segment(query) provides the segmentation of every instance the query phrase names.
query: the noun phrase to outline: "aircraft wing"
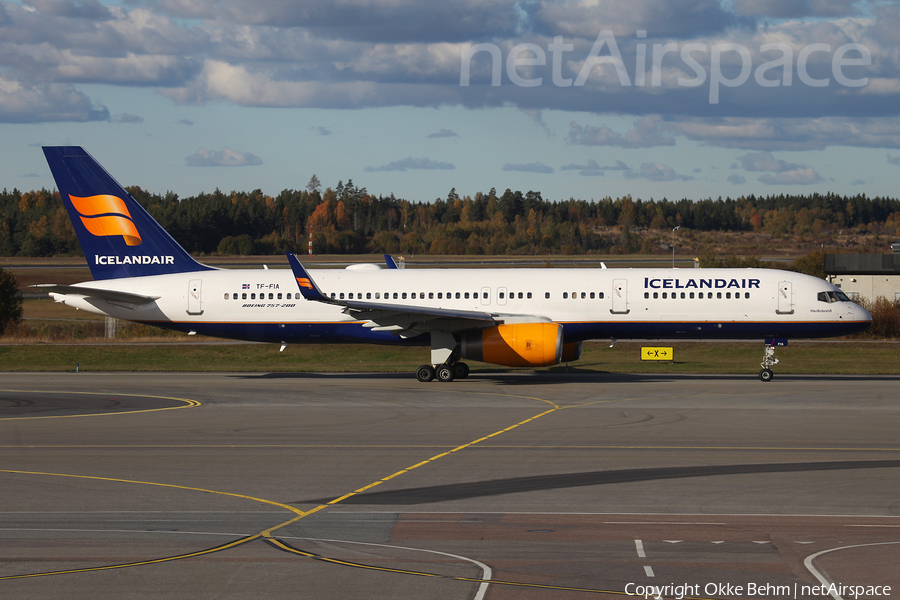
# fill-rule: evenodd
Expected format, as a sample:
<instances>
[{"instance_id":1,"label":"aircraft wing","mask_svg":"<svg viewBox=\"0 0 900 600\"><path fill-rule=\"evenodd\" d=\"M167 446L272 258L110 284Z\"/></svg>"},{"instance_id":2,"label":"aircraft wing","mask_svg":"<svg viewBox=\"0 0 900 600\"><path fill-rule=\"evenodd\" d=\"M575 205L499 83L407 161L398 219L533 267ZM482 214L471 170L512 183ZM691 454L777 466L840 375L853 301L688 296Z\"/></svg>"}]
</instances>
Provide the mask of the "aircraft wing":
<instances>
[{"instance_id":1,"label":"aircraft wing","mask_svg":"<svg viewBox=\"0 0 900 600\"><path fill-rule=\"evenodd\" d=\"M51 284L38 284L29 286L30 287L45 292L69 295L79 295L91 298L97 298L111 302L132 304L137 305L143 305L151 303L158 299L160 296L148 296L119 291L78 286Z\"/></svg>"},{"instance_id":2,"label":"aircraft wing","mask_svg":"<svg viewBox=\"0 0 900 600\"><path fill-rule=\"evenodd\" d=\"M343 307L343 312L367 322L364 326L375 331L391 331L402 337L410 337L431 331L452 332L468 329L488 327L505 322L503 316L487 312L415 306L381 302L371 302L359 300L339 300L331 298L322 293L294 254L288 253L288 259L301 293L306 299Z\"/></svg>"}]
</instances>

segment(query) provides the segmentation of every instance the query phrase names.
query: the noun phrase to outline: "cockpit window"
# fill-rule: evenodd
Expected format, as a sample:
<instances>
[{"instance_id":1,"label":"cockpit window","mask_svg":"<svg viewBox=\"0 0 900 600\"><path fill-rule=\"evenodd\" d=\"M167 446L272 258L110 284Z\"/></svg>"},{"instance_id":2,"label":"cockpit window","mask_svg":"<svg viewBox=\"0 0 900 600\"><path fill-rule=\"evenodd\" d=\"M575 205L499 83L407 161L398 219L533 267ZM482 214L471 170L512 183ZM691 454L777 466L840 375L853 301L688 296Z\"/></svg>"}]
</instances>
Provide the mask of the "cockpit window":
<instances>
[{"instance_id":1,"label":"cockpit window","mask_svg":"<svg viewBox=\"0 0 900 600\"><path fill-rule=\"evenodd\" d=\"M818 301L827 303L842 302L851 302L851 300L842 290L835 290L837 291L819 292L817 296Z\"/></svg>"},{"instance_id":2,"label":"cockpit window","mask_svg":"<svg viewBox=\"0 0 900 600\"><path fill-rule=\"evenodd\" d=\"M835 293L839 301L846 302L852 302L852 301L843 291L839 290L838 289Z\"/></svg>"}]
</instances>

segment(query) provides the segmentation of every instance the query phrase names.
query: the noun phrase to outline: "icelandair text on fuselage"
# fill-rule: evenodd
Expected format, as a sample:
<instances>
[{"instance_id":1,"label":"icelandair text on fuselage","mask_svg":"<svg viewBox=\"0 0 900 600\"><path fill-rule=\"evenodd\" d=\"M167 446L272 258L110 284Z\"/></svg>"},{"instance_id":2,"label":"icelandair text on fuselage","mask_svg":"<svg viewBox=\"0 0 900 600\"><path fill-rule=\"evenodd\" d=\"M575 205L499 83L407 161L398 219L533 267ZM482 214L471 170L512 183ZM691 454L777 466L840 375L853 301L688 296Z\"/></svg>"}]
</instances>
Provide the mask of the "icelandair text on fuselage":
<instances>
[{"instance_id":1,"label":"icelandair text on fuselage","mask_svg":"<svg viewBox=\"0 0 900 600\"><path fill-rule=\"evenodd\" d=\"M174 256L149 256L145 255L139 256L107 256L95 255L95 264L104 265L149 265L153 264L168 265L174 264Z\"/></svg>"},{"instance_id":2,"label":"icelandair text on fuselage","mask_svg":"<svg viewBox=\"0 0 900 600\"><path fill-rule=\"evenodd\" d=\"M692 278L687 280L666 278L667 279L653 278L645 278L644 283L644 289L652 288L653 289L702 289L706 288L713 289L760 289L760 279L708 279L704 278L696 279Z\"/></svg>"},{"instance_id":3,"label":"icelandair text on fuselage","mask_svg":"<svg viewBox=\"0 0 900 600\"><path fill-rule=\"evenodd\" d=\"M837 595L848 598L891 596L891 586L856 585L848 585L837 583L814 585L795 583L791 585L777 585L751 582L744 585L735 585L727 583L687 584L676 584L660 585L627 583L625 593L630 596L640 596L646 599L667 597L680 600L701 595L727 597L735 596L746 597L788 598L793 600L801 597Z\"/></svg>"}]
</instances>

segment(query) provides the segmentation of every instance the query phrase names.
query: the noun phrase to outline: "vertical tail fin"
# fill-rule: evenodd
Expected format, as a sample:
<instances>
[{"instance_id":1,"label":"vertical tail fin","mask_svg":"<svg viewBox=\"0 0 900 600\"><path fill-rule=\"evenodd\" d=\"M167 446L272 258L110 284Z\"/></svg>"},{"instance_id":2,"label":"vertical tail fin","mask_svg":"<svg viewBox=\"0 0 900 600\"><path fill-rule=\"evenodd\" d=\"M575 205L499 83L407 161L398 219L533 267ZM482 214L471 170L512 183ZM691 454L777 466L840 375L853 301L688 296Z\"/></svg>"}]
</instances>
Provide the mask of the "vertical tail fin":
<instances>
[{"instance_id":1,"label":"vertical tail fin","mask_svg":"<svg viewBox=\"0 0 900 600\"><path fill-rule=\"evenodd\" d=\"M43 150L93 276L95 280L211 270L212 268L198 263L142 208L138 202L81 147L44 147Z\"/></svg>"}]
</instances>

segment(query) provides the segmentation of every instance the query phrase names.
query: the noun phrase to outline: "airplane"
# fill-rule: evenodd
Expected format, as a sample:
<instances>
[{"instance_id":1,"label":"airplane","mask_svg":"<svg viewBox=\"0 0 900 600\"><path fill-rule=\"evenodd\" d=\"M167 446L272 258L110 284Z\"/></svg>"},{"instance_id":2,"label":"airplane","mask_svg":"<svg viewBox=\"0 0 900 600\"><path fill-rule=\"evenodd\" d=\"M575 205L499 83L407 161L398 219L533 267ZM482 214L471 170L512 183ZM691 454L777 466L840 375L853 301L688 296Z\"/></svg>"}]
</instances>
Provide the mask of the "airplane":
<instances>
[{"instance_id":1,"label":"airplane","mask_svg":"<svg viewBox=\"0 0 900 600\"><path fill-rule=\"evenodd\" d=\"M586 339L764 339L765 351L759 376L762 381L772 381L775 347L787 344L787 339L843 336L865 330L872 317L831 283L805 274L769 269L643 269L571 268L401 269L386 255L387 269L375 264L352 265L344 269L306 269L294 253L287 255L291 269L231 270L205 266L190 256L104 168L81 147L57 146L42 148L90 268L93 281L68 285L46 284L32 286L49 293L55 301L97 314L194 334L286 345L300 343L363 343L431 346L430 361L416 370L417 380L447 382L469 376L468 360L512 367L541 367L579 360Z\"/></svg>"}]
</instances>

